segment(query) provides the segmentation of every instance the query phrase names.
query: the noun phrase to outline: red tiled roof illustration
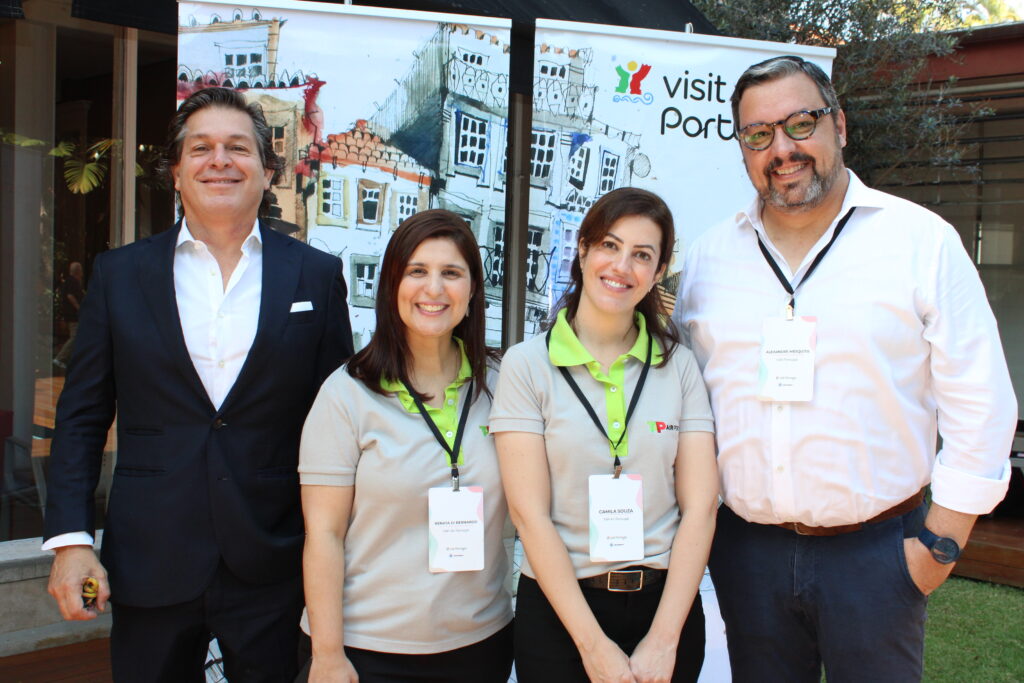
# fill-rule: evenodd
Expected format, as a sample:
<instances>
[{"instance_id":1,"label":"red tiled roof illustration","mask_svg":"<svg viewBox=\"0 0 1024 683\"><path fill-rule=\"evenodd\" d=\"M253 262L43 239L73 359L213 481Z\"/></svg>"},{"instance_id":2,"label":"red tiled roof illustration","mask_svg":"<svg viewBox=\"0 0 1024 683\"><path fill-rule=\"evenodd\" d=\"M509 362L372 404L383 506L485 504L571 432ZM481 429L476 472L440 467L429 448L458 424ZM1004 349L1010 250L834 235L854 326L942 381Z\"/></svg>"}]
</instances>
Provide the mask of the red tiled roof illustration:
<instances>
[{"instance_id":1,"label":"red tiled roof illustration","mask_svg":"<svg viewBox=\"0 0 1024 683\"><path fill-rule=\"evenodd\" d=\"M328 135L325 142L321 145L311 144L308 151L308 159L317 159L323 164L330 164L334 166L358 165L364 168L375 168L422 185L430 185L430 172L419 164L411 157L400 150L386 143L370 129L367 120L359 119L351 130L343 133Z\"/></svg>"}]
</instances>

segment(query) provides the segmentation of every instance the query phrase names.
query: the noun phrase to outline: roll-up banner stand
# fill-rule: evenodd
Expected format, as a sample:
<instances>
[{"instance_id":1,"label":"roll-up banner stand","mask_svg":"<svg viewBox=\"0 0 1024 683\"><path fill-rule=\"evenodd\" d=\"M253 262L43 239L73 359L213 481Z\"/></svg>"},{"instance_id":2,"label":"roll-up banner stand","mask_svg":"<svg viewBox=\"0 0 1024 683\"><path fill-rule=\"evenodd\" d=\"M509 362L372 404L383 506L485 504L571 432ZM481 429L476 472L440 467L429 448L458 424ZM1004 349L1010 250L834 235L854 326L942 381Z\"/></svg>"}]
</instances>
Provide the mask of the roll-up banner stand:
<instances>
[{"instance_id":1,"label":"roll-up banner stand","mask_svg":"<svg viewBox=\"0 0 1024 683\"><path fill-rule=\"evenodd\" d=\"M272 130L274 150L286 158L284 173L274 186L271 213L277 228L343 259L349 290L349 308L356 349L364 347L375 327L374 311L381 259L388 240L399 224L418 210L444 207L464 217L477 235L485 268L489 344L501 342L506 147L510 20L318 3L278 0L253 6L219 2L179 3L178 103L201 87L231 86L262 106Z\"/></svg>"},{"instance_id":2,"label":"roll-up banner stand","mask_svg":"<svg viewBox=\"0 0 1024 683\"><path fill-rule=\"evenodd\" d=\"M500 345L506 239L505 205L511 20L461 15L281 0L251 6L215 0L179 3L178 102L203 86L234 87L262 106L272 129L274 149L286 159L284 171L273 189L275 227L344 259L355 348L365 346L376 325L374 311L381 256L394 228L419 209L446 208L464 217L476 233L484 265L488 344ZM662 285L667 301L673 295L683 252L695 236L749 201L751 192L734 135L729 99L736 78L751 64L775 55L798 54L830 71L835 50L693 34L538 19L536 34L526 278L525 336L535 335L564 291L582 217L593 201L612 188L634 185L663 195L675 215L678 238L673 262Z\"/></svg>"},{"instance_id":3,"label":"roll-up banner stand","mask_svg":"<svg viewBox=\"0 0 1024 683\"><path fill-rule=\"evenodd\" d=\"M595 200L612 189L631 185L659 193L673 212L677 239L674 256L661 286L667 304L673 299L685 250L697 235L749 204L753 195L735 135L729 100L738 76L752 64L780 55L798 55L831 72L834 49L702 35L538 19L536 26L530 191L529 262L527 270L526 337L533 336L565 291L583 216Z\"/></svg>"}]
</instances>

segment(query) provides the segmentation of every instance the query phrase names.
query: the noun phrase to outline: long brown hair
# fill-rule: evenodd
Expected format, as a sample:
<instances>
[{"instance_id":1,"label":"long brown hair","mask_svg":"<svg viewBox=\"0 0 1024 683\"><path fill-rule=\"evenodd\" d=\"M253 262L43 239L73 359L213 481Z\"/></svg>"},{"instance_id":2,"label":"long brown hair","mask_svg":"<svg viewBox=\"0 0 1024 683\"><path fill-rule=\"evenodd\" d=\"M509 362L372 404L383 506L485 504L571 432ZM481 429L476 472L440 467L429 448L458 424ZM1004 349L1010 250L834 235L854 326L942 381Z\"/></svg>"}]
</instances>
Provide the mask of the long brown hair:
<instances>
[{"instance_id":1,"label":"long brown hair","mask_svg":"<svg viewBox=\"0 0 1024 683\"><path fill-rule=\"evenodd\" d=\"M675 241L674 221L670 209L657 194L637 188L625 187L610 191L595 202L582 220L579 232L579 243L588 250L603 240L615 223L624 217L639 216L648 218L658 225L661 233L658 268L668 264ZM661 366L668 360L680 340L678 333L669 318L656 285L637 304L634 310L644 315L647 331L656 339L663 350ZM570 274L571 282L555 311L566 309L567 320L571 322L575 318L581 298L583 285L581 264L578 251L572 262Z\"/></svg>"},{"instance_id":2,"label":"long brown hair","mask_svg":"<svg viewBox=\"0 0 1024 683\"><path fill-rule=\"evenodd\" d=\"M348 373L361 381L371 390L383 394L388 394L381 386L381 379L400 380L423 401L432 398L416 391L411 385L408 374L409 350L406 338L406 327L399 314L397 300L399 286L411 257L420 244L429 239L442 238L452 241L468 265L472 289L467 314L454 328L453 334L462 340L471 368L474 385L474 401L482 390L491 396L485 380L488 358L497 358L497 352L487 348L485 342L485 308L483 268L478 245L472 232L464 220L456 214L442 209L432 209L417 213L402 222L389 241L383 256L376 302L376 331L368 344L348 361Z\"/></svg>"}]
</instances>

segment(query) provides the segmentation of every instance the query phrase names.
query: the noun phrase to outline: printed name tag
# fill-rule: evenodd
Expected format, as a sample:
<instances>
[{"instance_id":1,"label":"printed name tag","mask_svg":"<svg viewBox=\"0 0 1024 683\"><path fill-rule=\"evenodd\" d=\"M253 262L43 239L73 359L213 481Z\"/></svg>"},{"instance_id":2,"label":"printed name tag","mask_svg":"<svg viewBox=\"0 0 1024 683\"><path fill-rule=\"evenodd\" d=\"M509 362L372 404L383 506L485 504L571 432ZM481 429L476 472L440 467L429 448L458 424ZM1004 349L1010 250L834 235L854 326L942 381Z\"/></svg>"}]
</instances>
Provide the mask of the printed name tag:
<instances>
[{"instance_id":1,"label":"printed name tag","mask_svg":"<svg viewBox=\"0 0 1024 683\"><path fill-rule=\"evenodd\" d=\"M432 488L428 490L428 554L429 570L434 573L483 570L484 566L484 526L483 489L479 486L462 486L459 491L453 491L450 487Z\"/></svg>"},{"instance_id":2,"label":"printed name tag","mask_svg":"<svg viewBox=\"0 0 1024 683\"><path fill-rule=\"evenodd\" d=\"M589 482L590 557L592 562L610 562L642 560L644 556L643 489L641 475L623 473L618 480L611 475L590 475Z\"/></svg>"},{"instance_id":3,"label":"printed name tag","mask_svg":"<svg viewBox=\"0 0 1024 683\"><path fill-rule=\"evenodd\" d=\"M781 318L766 318L763 325L758 387L758 398L763 401L796 402L805 402L813 399L814 367L816 340L816 318L804 316L789 320Z\"/></svg>"}]
</instances>

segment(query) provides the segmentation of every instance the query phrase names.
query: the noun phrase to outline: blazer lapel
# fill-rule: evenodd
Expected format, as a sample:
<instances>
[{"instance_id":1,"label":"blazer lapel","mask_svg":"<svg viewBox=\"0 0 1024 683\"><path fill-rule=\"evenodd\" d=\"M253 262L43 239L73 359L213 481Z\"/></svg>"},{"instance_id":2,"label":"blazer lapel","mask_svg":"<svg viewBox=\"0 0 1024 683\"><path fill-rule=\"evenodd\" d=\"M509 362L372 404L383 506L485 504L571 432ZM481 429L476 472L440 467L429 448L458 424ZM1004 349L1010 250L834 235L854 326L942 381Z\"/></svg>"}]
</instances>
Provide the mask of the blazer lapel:
<instances>
[{"instance_id":1,"label":"blazer lapel","mask_svg":"<svg viewBox=\"0 0 1024 683\"><path fill-rule=\"evenodd\" d=\"M173 228L151 238L149 244L140 250L138 260L140 288L152 313L167 353L190 388L197 393L212 412L213 406L189 355L183 334L176 302L173 271L174 249L181 226L180 222Z\"/></svg>"},{"instance_id":2,"label":"blazer lapel","mask_svg":"<svg viewBox=\"0 0 1024 683\"><path fill-rule=\"evenodd\" d=\"M287 323L294 294L298 286L301 269L301 251L293 248L295 242L270 229L261 221L260 226L263 249L262 289L257 331L252 345L237 379L222 404L221 411L225 410L247 383L253 381L266 366L277 348Z\"/></svg>"}]
</instances>

